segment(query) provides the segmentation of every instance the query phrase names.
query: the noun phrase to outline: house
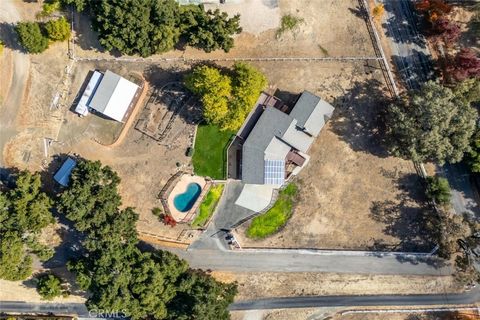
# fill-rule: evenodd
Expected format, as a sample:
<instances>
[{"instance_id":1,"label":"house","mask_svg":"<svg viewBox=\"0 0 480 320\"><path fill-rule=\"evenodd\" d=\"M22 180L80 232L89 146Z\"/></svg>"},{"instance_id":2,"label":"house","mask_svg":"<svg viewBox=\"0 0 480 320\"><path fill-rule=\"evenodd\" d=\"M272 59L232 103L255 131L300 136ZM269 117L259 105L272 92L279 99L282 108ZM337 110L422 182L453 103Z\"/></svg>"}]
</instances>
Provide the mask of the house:
<instances>
[{"instance_id":1,"label":"house","mask_svg":"<svg viewBox=\"0 0 480 320\"><path fill-rule=\"evenodd\" d=\"M114 120L121 122L125 122L132 111L135 99L139 93L139 86L132 82L108 70L103 74L98 71L94 71L75 109L76 112L83 116L87 115L90 108Z\"/></svg>"},{"instance_id":2,"label":"house","mask_svg":"<svg viewBox=\"0 0 480 320\"><path fill-rule=\"evenodd\" d=\"M280 188L290 177L299 173L309 160L308 151L323 127L333 114L334 107L319 97L305 90L290 111L280 100L263 93L257 103L257 107L252 111L238 135L242 137L243 143L241 151L240 176L245 187L235 203L254 211L260 211L269 204L274 190Z\"/></svg>"},{"instance_id":3,"label":"house","mask_svg":"<svg viewBox=\"0 0 480 320\"><path fill-rule=\"evenodd\" d=\"M77 161L70 157L68 157L57 172L56 172L54 176L54 180L61 185L65 187L67 187L69 183L71 174L73 170L76 166L77 165Z\"/></svg>"}]
</instances>

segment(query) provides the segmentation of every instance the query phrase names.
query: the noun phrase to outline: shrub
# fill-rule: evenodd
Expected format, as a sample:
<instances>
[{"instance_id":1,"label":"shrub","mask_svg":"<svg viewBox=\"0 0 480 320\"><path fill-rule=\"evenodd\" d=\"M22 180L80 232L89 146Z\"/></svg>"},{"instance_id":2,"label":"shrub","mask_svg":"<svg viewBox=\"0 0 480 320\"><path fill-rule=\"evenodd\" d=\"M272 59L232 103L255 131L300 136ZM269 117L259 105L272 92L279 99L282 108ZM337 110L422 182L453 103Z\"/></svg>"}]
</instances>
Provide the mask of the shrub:
<instances>
[{"instance_id":1,"label":"shrub","mask_svg":"<svg viewBox=\"0 0 480 320\"><path fill-rule=\"evenodd\" d=\"M52 274L47 275L43 275L38 279L37 288L38 293L42 296L43 299L50 300L63 294L62 286L62 282L60 278Z\"/></svg>"},{"instance_id":2,"label":"shrub","mask_svg":"<svg viewBox=\"0 0 480 320\"><path fill-rule=\"evenodd\" d=\"M291 31L298 27L300 24L304 22L303 18L296 17L290 14L288 14L281 17L281 25L279 29L277 31L277 38L278 38L284 33L287 31Z\"/></svg>"},{"instance_id":3,"label":"shrub","mask_svg":"<svg viewBox=\"0 0 480 320\"><path fill-rule=\"evenodd\" d=\"M16 25L15 29L18 35L21 44L27 52L36 54L45 51L48 47L48 38L44 36L40 27L39 23L33 22L20 22Z\"/></svg>"},{"instance_id":4,"label":"shrub","mask_svg":"<svg viewBox=\"0 0 480 320\"><path fill-rule=\"evenodd\" d=\"M177 223L175 219L169 214L163 214L162 217L162 222L166 225L173 227L175 227Z\"/></svg>"},{"instance_id":5,"label":"shrub","mask_svg":"<svg viewBox=\"0 0 480 320\"><path fill-rule=\"evenodd\" d=\"M434 177L427 177L427 184L426 195L430 200L434 200L437 204L441 205L445 205L449 204L451 196L451 192L449 184L447 179L440 177L436 176Z\"/></svg>"},{"instance_id":6,"label":"shrub","mask_svg":"<svg viewBox=\"0 0 480 320\"><path fill-rule=\"evenodd\" d=\"M41 15L46 16L50 15L54 12L60 10L61 4L59 0L51 0L49 1L45 1L42 7L42 10Z\"/></svg>"},{"instance_id":7,"label":"shrub","mask_svg":"<svg viewBox=\"0 0 480 320\"><path fill-rule=\"evenodd\" d=\"M383 4L379 4L375 6L372 11L372 14L375 19L380 20L384 14L385 10L384 6Z\"/></svg>"},{"instance_id":8,"label":"shrub","mask_svg":"<svg viewBox=\"0 0 480 320\"><path fill-rule=\"evenodd\" d=\"M70 38L71 31L69 22L64 18L66 17L60 17L62 18L51 20L49 20L45 25L45 29L47 33L49 39L55 41L64 41Z\"/></svg>"}]
</instances>

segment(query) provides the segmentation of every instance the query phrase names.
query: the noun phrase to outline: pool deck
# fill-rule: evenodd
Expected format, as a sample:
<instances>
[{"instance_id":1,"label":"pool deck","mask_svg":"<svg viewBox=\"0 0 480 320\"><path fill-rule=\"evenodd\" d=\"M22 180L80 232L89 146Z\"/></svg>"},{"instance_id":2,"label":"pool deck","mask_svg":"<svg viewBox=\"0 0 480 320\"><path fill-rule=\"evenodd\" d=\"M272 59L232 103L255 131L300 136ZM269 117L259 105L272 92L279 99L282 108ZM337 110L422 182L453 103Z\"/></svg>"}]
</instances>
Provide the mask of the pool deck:
<instances>
[{"instance_id":1,"label":"pool deck","mask_svg":"<svg viewBox=\"0 0 480 320\"><path fill-rule=\"evenodd\" d=\"M199 176L193 176L188 174L184 174L177 183L170 193L167 200L168 206L172 216L177 222L181 222L183 220L189 215L190 211L198 209L198 202L202 201L203 197L199 196L194 205L193 205L191 210L184 212L182 212L176 209L174 203L174 199L176 195L183 193L187 190L188 185L191 183L195 183L199 184L202 190L206 187L206 182L204 178Z\"/></svg>"}]
</instances>

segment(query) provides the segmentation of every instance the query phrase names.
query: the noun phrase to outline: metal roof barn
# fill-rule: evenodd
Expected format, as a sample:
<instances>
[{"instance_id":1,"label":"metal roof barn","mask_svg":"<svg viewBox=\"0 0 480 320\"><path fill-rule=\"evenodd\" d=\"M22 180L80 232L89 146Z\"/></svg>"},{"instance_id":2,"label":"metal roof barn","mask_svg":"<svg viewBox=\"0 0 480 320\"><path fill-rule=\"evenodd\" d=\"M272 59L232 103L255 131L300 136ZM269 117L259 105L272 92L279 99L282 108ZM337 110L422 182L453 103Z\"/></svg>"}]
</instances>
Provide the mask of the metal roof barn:
<instances>
[{"instance_id":1,"label":"metal roof barn","mask_svg":"<svg viewBox=\"0 0 480 320\"><path fill-rule=\"evenodd\" d=\"M69 183L72 170L74 169L77 163L75 160L70 157L68 157L54 176L54 180L61 185L65 187L67 187Z\"/></svg>"},{"instance_id":2,"label":"metal roof barn","mask_svg":"<svg viewBox=\"0 0 480 320\"><path fill-rule=\"evenodd\" d=\"M125 122L125 117L136 94L139 86L112 72L107 69L92 99L89 104L89 107L103 114L108 117L120 122Z\"/></svg>"},{"instance_id":3,"label":"metal roof barn","mask_svg":"<svg viewBox=\"0 0 480 320\"><path fill-rule=\"evenodd\" d=\"M88 105L98 86L103 77L102 73L98 72L99 71L94 71L83 93L81 98L78 103L75 109L75 112L83 116L85 116L89 113L88 110Z\"/></svg>"}]
</instances>

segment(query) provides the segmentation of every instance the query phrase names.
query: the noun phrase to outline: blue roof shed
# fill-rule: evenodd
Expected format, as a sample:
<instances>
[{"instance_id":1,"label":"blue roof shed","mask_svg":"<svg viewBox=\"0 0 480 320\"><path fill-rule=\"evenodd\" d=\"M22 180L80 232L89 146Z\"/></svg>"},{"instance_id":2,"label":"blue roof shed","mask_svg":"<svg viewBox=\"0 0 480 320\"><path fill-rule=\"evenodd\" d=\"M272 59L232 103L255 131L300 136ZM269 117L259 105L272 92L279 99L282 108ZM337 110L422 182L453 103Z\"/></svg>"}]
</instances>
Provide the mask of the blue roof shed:
<instances>
[{"instance_id":1,"label":"blue roof shed","mask_svg":"<svg viewBox=\"0 0 480 320\"><path fill-rule=\"evenodd\" d=\"M64 187L67 187L69 183L70 177L72 171L75 167L77 163L75 160L70 157L68 157L59 170L58 170L54 176L54 180Z\"/></svg>"}]
</instances>

